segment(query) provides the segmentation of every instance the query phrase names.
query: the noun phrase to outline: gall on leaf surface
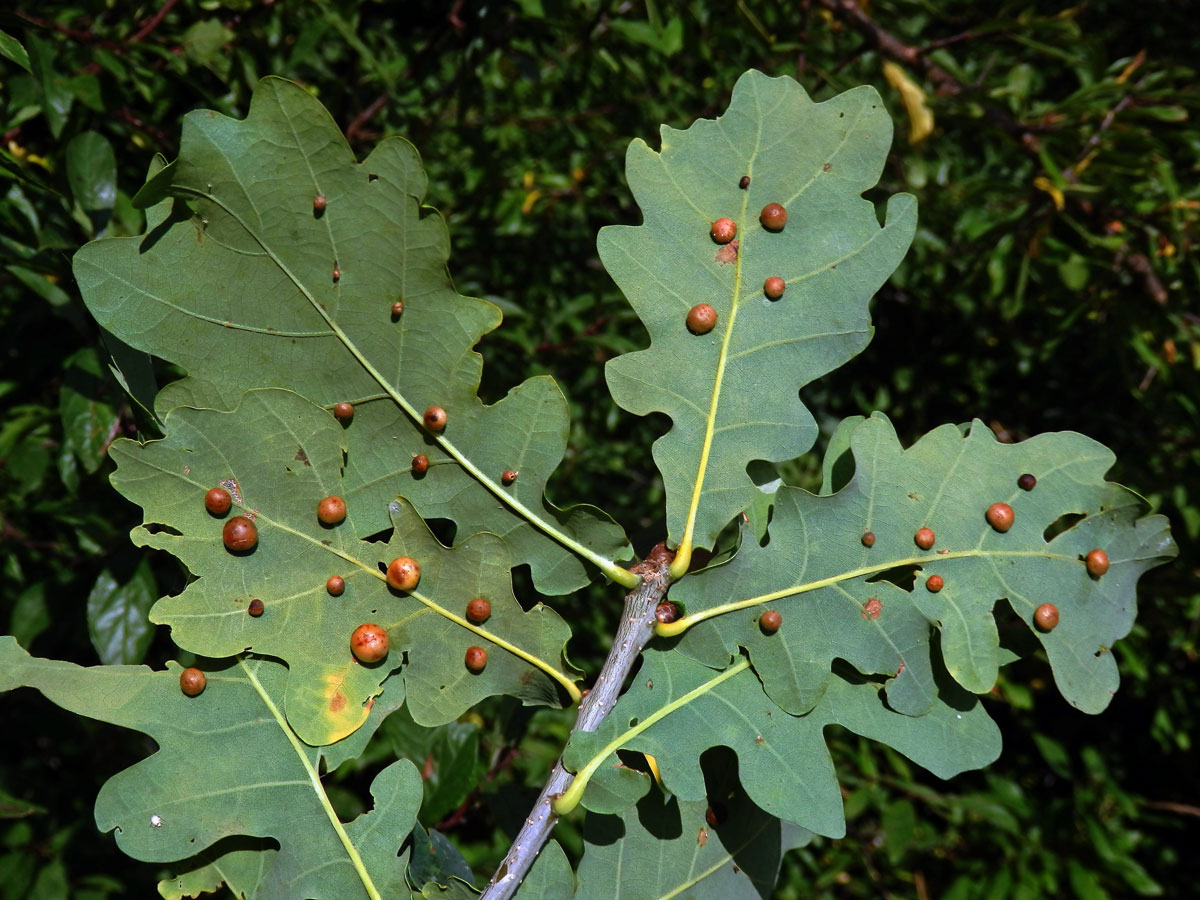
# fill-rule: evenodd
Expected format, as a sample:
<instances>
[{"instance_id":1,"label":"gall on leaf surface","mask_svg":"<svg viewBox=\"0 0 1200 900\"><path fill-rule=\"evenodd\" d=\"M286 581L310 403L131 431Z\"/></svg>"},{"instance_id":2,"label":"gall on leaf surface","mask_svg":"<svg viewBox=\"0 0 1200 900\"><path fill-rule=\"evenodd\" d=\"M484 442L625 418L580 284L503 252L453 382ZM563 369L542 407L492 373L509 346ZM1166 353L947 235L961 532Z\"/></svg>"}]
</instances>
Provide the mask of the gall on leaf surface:
<instances>
[{"instance_id":1,"label":"gall on leaf surface","mask_svg":"<svg viewBox=\"0 0 1200 900\"><path fill-rule=\"evenodd\" d=\"M1013 658L1001 645L992 607L1003 598L1044 647L1063 697L1078 709L1095 714L1107 706L1120 680L1110 647L1130 630L1136 610L1136 583L1141 574L1176 554L1164 516L1146 516L1147 504L1133 492L1103 479L1115 460L1107 448L1075 432L1051 433L1004 445L978 420L966 432L950 425L939 427L904 450L887 418L878 413L868 420L854 419L834 437L825 477L839 479L837 492L818 497L793 487L778 490L767 546L747 538L729 564L695 574L672 588L671 597L700 619L722 607L758 597L771 599L697 622L684 635L678 649L710 665L722 666L744 646L770 695L789 713L805 713L822 695L834 657L845 659L863 673L886 675L889 706L911 715L922 715L936 699L928 646L931 626L940 630L940 651L949 672L967 690L983 694L994 685L999 665ZM1010 531L999 533L986 522L986 510L995 502L1009 503L1016 516ZM1094 547L1106 548L1113 566L1102 578L1089 577L1083 558ZM1034 611L1045 601L1057 604L1062 620L1052 633L1034 628ZM768 606L782 612L783 628L768 637L757 626L757 616ZM938 535L928 552L914 545L913 533L927 525ZM1083 516L1072 527L1047 539L1047 529L1066 515ZM1037 473L1037 489L1026 493L1016 482L1025 471ZM926 588L926 579L936 574L945 584L936 594ZM903 587L879 577L896 569ZM860 537L873 531L876 543L867 549Z\"/></svg>"},{"instance_id":2,"label":"gall on leaf surface","mask_svg":"<svg viewBox=\"0 0 1200 900\"><path fill-rule=\"evenodd\" d=\"M356 411L346 430L349 451L343 496L358 512L353 526L359 538L388 528L388 502L403 493L426 518L452 518L462 535L487 531L505 538L517 563L528 563L539 591L561 595L588 582L583 556L614 577L633 578L611 562L632 555L620 527L592 507L557 508L543 498L546 482L563 457L569 428L565 398L551 377L530 378L489 408L476 397L483 359L471 348L502 319L497 306L456 293L448 275L449 237L442 217L422 203L427 181L416 150L404 139L386 139L360 164L321 103L294 83L267 77L255 89L247 119L236 120L202 109L185 116L179 158L153 175L136 199L153 212L146 235L97 241L78 251L73 266L84 300L101 325L131 345L182 366L189 377L166 388L155 403L160 416L177 404L231 410L247 387L278 387L292 390L327 408L348 399ZM434 436L422 424L423 410L435 404L448 410L446 431ZM419 452L432 463L423 479L412 478L410 460ZM521 470L521 480L509 488L500 484L499 474L508 469ZM318 193L328 199L323 215L314 218L311 201ZM405 302L403 317L390 315L395 300Z\"/></svg>"},{"instance_id":3,"label":"gall on leaf surface","mask_svg":"<svg viewBox=\"0 0 1200 900\"><path fill-rule=\"evenodd\" d=\"M626 176L644 218L643 225L603 227L597 240L601 260L650 332L650 348L609 361L605 376L616 403L635 414L666 413L673 428L654 443L653 454L665 482L670 543L711 547L718 532L761 493L746 471L751 460L785 461L809 450L817 435L816 421L799 399L799 389L860 353L872 336L867 303L907 252L916 224L916 202L909 194L892 196L881 228L874 205L860 196L878 182L892 137L892 124L876 91L859 87L818 104L792 79L749 71L737 81L728 111L716 120L699 120L684 132L663 126L660 152L635 139L627 151ZM697 303L710 303L718 312L718 325L703 337L690 333L683 324L689 310ZM709 235L710 222L726 215L738 225L737 248L716 246ZM757 216L770 201L785 205L789 224L779 234L765 231ZM765 277L783 277L787 292L775 302L763 295ZM738 187L742 175L753 176L747 190Z\"/></svg>"},{"instance_id":4,"label":"gall on leaf surface","mask_svg":"<svg viewBox=\"0 0 1200 900\"><path fill-rule=\"evenodd\" d=\"M1000 752L1000 732L974 696L962 690L941 671L936 704L923 716L908 716L891 710L885 703L879 685L858 677L851 681L835 674L815 707L803 716L788 715L767 695L753 669L741 661L720 672L675 651L649 648L637 678L596 732L573 734L564 756L564 765L578 772L611 744L655 756L666 789L682 801L701 801L707 796L699 759L711 747L728 747L737 755L739 779L750 799L765 812L830 838L845 835L842 795L822 731L827 725L838 724L859 735L885 743L943 779L989 764ZM593 807L588 793L601 792L607 802L613 795L604 785L619 770L617 757L612 752L601 760L581 797L584 807Z\"/></svg>"},{"instance_id":5,"label":"gall on leaf surface","mask_svg":"<svg viewBox=\"0 0 1200 900\"><path fill-rule=\"evenodd\" d=\"M134 543L172 552L197 577L179 595L160 598L150 613L154 623L169 625L178 646L209 657L228 657L247 650L285 660L291 671L284 704L289 723L306 742L317 745L338 741L363 724L386 676L403 665L404 692L414 719L428 726L450 721L489 695L510 693L528 704L558 705L561 690L575 681L562 653L570 628L544 604L525 613L512 595L509 554L503 542L491 534L477 534L450 550L439 543L405 501L392 501L392 533L387 541L361 541L350 526L360 512L350 501L346 523L330 528L317 521L316 506L321 497L343 494L342 465L346 434L327 412L292 392L268 389L247 392L232 412L175 407L164 419L165 438L142 445L126 439L114 443L111 453L117 464L112 485L144 510L144 523L132 532ZM233 555L221 544L221 522L205 511L203 493L219 482L234 485L235 511L255 517L260 543L250 554ZM379 665L362 665L350 655L350 634L366 621L388 630L391 651ZM383 568L399 555L419 559L423 573L418 587L408 594L387 586ZM493 614L484 625L474 626L463 617L466 604L473 597L488 597ZM474 676L462 664L462 653L473 644L489 649L489 666ZM331 598L325 584L332 573L345 579L345 593ZM264 614L255 618L245 612L252 597L263 600Z\"/></svg>"},{"instance_id":6,"label":"gall on leaf surface","mask_svg":"<svg viewBox=\"0 0 1200 900\"><path fill-rule=\"evenodd\" d=\"M383 770L373 781L374 808L349 823L340 824L320 785L323 750L299 742L280 712L288 671L277 661L247 657L208 671L207 691L192 699L179 690L179 664L157 672L142 666L85 667L30 656L10 637L0 637L0 691L31 686L68 711L145 733L159 745L156 753L113 776L100 791L95 806L96 824L102 832L114 831L120 849L137 860L163 863L187 860L176 879L167 880L165 896L185 896L179 887L212 884L217 871L251 882L230 887L253 888L255 900L290 900L297 897L337 900L368 900L367 881L387 896L404 889L405 856L397 856L405 837L413 828L423 792L419 773L412 762L400 759ZM274 840L279 846L252 850L220 843L236 835Z\"/></svg>"}]
</instances>

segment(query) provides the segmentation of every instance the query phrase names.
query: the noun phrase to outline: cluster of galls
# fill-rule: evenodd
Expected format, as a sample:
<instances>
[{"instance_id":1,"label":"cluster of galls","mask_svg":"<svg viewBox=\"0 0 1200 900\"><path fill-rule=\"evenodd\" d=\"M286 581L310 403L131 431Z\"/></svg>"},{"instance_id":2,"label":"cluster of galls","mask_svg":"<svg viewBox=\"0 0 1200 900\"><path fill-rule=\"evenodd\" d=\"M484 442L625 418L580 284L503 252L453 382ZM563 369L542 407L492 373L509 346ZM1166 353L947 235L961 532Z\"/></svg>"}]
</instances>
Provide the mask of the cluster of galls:
<instances>
[{"instance_id":1,"label":"cluster of galls","mask_svg":"<svg viewBox=\"0 0 1200 900\"><path fill-rule=\"evenodd\" d=\"M1015 524L1015 511L1007 502L996 502L989 506L985 513L985 520L998 533L1007 533ZM1059 621L1059 611L1053 603L1043 603L1036 608L1033 615L1034 625L1046 633L1056 627ZM1098 579L1108 571L1110 563L1107 553L1103 549L1097 548L1090 551L1083 560L1089 576ZM914 543L922 550L932 550L936 541L936 536L932 529L923 526L914 535ZM946 585L942 575L932 574L925 581L925 588L932 593L940 592ZM1037 479L1033 474L1023 473L1017 480L1017 486L1024 491L1031 491L1036 487ZM861 536L861 542L865 548L872 548L876 542L876 535L868 530Z\"/></svg>"},{"instance_id":2,"label":"cluster of galls","mask_svg":"<svg viewBox=\"0 0 1200 900\"><path fill-rule=\"evenodd\" d=\"M686 318L686 326L693 334L702 335L712 331L717 324L718 314L711 304L702 303L690 308ZM765 230L775 233L781 232L785 228L787 221L787 211L780 203L768 203L760 212L759 220ZM718 244L725 245L733 241L737 234L737 224L726 216L712 222L710 229L710 238ZM763 292L766 297L773 301L780 299L785 291L786 283L783 278L773 274L764 280ZM743 176L739 182L739 188L747 189L750 182L749 176Z\"/></svg>"}]
</instances>

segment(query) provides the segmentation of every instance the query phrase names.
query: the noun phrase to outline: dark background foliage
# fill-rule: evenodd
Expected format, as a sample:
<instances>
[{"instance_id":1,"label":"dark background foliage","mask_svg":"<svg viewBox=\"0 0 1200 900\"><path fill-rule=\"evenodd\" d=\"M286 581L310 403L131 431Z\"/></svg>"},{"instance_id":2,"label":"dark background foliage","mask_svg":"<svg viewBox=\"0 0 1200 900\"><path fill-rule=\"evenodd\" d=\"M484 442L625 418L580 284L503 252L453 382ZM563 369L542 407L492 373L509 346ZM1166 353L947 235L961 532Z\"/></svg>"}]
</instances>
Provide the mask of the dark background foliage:
<instances>
[{"instance_id":1,"label":"dark background foliage","mask_svg":"<svg viewBox=\"0 0 1200 900\"><path fill-rule=\"evenodd\" d=\"M1181 558L1143 581L1137 628L1116 650L1125 683L1107 713L1094 719L1071 710L1054 692L1044 660L1031 659L1006 672L987 704L1005 732L1005 754L991 769L942 784L890 752L839 733L832 741L845 788L850 835L790 855L778 897L1196 897L1200 867L1186 838L1200 815L1200 769L1194 763L1196 647L1200 608L1200 317L1197 309L1200 129L1193 21L1187 5L1093 0L1068 8L1033 2L669 0L512 0L482 3L206 0L18 3L0 22L29 52L0 45L0 361L0 556L4 570L0 625L36 653L80 661L161 663L179 652L143 622L153 598L180 588L186 575L168 558L143 559L126 538L138 515L108 487L105 447L116 435L151 436L149 419L126 400L107 360L122 351L88 319L70 274L70 256L85 240L141 229L131 201L155 152L174 156L182 115L199 106L242 116L256 79L272 73L298 80L321 98L361 156L383 135L405 135L420 149L430 176L428 200L447 216L454 245L451 269L460 290L497 301L506 321L485 343L485 397L495 399L528 374L552 373L572 400L573 442L551 490L557 502L597 501L625 525L641 553L662 537L662 492L647 450L666 422L636 420L613 407L604 388L603 361L645 343L645 333L595 258L596 229L639 219L622 177L626 143L722 110L736 77L749 66L797 78L817 100L863 82L878 86L898 126L878 197L903 189L919 196L922 220L910 256L874 302L875 341L859 359L804 393L823 423L880 408L909 440L941 422L982 418L1005 440L1061 428L1086 432L1118 453L1115 474L1171 518ZM102 780L153 748L137 737L74 718L22 691L0 699L7 735L0 756L0 900L150 896L159 870L124 858L92 825L91 804ZM494 703L436 735L390 722L364 760L332 775L335 797L348 813L373 764L398 750L427 758L431 777L421 820L448 833L479 872L488 873L570 726L565 716ZM557 602L576 628L575 657L595 672L620 603L614 590L599 588ZM913 143L903 91L923 96L934 129ZM786 467L789 479L812 487L816 456ZM575 822L559 831L569 851L579 850Z\"/></svg>"}]
</instances>

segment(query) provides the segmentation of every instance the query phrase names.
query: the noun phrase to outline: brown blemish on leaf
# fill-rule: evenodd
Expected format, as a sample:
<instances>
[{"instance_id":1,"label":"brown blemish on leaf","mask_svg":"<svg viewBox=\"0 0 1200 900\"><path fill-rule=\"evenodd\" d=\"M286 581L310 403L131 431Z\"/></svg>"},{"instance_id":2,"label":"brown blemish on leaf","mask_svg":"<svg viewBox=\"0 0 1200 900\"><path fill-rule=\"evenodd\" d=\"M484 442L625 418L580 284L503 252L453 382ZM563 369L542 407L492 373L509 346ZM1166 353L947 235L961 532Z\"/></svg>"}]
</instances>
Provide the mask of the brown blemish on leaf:
<instances>
[{"instance_id":1,"label":"brown blemish on leaf","mask_svg":"<svg viewBox=\"0 0 1200 900\"><path fill-rule=\"evenodd\" d=\"M340 712L346 706L347 700L344 694L339 691L333 694L329 702L329 707L330 711L336 714Z\"/></svg>"},{"instance_id":2,"label":"brown blemish on leaf","mask_svg":"<svg viewBox=\"0 0 1200 900\"><path fill-rule=\"evenodd\" d=\"M906 670L906 664L903 662L901 662L898 667L896 674L898 676L904 671Z\"/></svg>"},{"instance_id":3,"label":"brown blemish on leaf","mask_svg":"<svg viewBox=\"0 0 1200 900\"><path fill-rule=\"evenodd\" d=\"M832 164L827 162L823 166L823 171L827 172L831 170L832 168Z\"/></svg>"},{"instance_id":4,"label":"brown blemish on leaf","mask_svg":"<svg viewBox=\"0 0 1200 900\"><path fill-rule=\"evenodd\" d=\"M736 261L738 255L739 241L735 239L729 243L721 246L718 250L715 256L715 261L722 265L730 264Z\"/></svg>"},{"instance_id":5,"label":"brown blemish on leaf","mask_svg":"<svg viewBox=\"0 0 1200 900\"><path fill-rule=\"evenodd\" d=\"M701 828L698 835L698 845L701 847L705 846L707 840L708 834L708 828Z\"/></svg>"},{"instance_id":6,"label":"brown blemish on leaf","mask_svg":"<svg viewBox=\"0 0 1200 900\"><path fill-rule=\"evenodd\" d=\"M311 467L311 464L303 447L298 447L297 453L294 458L296 461L300 461L306 466Z\"/></svg>"},{"instance_id":7,"label":"brown blemish on leaf","mask_svg":"<svg viewBox=\"0 0 1200 900\"><path fill-rule=\"evenodd\" d=\"M872 619L878 619L882 609L881 601L876 597L872 597L867 602L862 613L862 618L866 619L868 616Z\"/></svg>"}]
</instances>

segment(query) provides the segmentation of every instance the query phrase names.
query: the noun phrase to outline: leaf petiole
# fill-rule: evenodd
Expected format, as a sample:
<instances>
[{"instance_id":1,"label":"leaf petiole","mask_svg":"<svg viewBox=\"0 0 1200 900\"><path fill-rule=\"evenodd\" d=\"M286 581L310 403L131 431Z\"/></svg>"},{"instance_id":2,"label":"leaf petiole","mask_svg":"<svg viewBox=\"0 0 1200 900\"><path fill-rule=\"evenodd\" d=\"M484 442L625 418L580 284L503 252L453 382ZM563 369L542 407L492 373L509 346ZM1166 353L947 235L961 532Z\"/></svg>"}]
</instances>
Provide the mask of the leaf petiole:
<instances>
[{"instance_id":1,"label":"leaf petiole","mask_svg":"<svg viewBox=\"0 0 1200 900\"><path fill-rule=\"evenodd\" d=\"M612 740L594 756L577 774L567 789L553 801L554 814L561 816L573 811L578 805L592 775L606 759L633 738L642 733L668 715L711 691L721 684L749 667L749 660L743 659L709 680L665 705Z\"/></svg>"}]
</instances>

